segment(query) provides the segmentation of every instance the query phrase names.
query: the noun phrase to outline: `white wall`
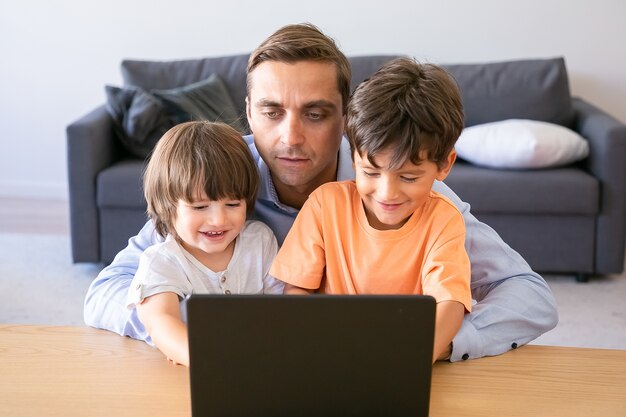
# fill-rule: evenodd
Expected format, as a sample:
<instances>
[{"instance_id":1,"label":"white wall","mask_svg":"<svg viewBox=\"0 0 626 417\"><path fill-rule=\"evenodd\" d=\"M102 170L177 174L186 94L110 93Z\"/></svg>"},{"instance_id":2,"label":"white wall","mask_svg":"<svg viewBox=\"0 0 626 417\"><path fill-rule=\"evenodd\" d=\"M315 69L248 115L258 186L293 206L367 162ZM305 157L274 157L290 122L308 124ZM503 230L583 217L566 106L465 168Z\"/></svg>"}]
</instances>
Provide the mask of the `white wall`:
<instances>
[{"instance_id":1,"label":"white wall","mask_svg":"<svg viewBox=\"0 0 626 417\"><path fill-rule=\"evenodd\" d=\"M249 52L265 37L283 24L310 21L337 40L346 54L393 53L411 54L420 60L438 63L480 62L522 58L565 56L573 94L583 97L626 122L626 3L622 0L529 0L514 2L491 0L412 1L408 0L320 0L313 2L263 0L200 1L118 0L99 1L81 0L38 1L34 0L0 1L0 196L67 198L65 126L104 101L104 84L120 84L119 63L124 58L169 60Z\"/></svg>"}]
</instances>

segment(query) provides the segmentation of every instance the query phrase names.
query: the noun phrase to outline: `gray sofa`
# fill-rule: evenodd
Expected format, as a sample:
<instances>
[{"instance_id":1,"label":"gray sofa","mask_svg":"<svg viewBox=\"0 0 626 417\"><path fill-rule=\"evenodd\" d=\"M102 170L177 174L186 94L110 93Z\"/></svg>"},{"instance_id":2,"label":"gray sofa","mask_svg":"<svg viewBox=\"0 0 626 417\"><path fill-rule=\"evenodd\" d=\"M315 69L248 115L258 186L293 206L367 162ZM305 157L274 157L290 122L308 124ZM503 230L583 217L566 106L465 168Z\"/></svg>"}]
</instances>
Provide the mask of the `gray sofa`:
<instances>
[{"instance_id":1,"label":"gray sofa","mask_svg":"<svg viewBox=\"0 0 626 417\"><path fill-rule=\"evenodd\" d=\"M456 164L446 182L461 198L471 204L474 215L494 228L508 244L521 253L535 270L545 273L573 273L582 281L590 274L620 273L623 269L626 222L626 126L604 112L581 99L571 97L565 63L561 58L477 64L444 65L457 80L461 89L466 115L466 126L514 118L546 121L571 128L589 140L590 156L578 163L551 169L529 170L498 170L475 166L462 160ZM121 141L119 126L103 104L69 125L67 129L71 238L74 262L110 262L146 221L146 205L142 195L141 176L145 160ZM237 112L245 121L245 73L247 54L194 60L157 62L126 60L121 65L124 84L148 91L178 88L206 79L212 74L218 74L231 97ZM353 87L394 56L361 56L350 58L353 69Z\"/></svg>"}]
</instances>

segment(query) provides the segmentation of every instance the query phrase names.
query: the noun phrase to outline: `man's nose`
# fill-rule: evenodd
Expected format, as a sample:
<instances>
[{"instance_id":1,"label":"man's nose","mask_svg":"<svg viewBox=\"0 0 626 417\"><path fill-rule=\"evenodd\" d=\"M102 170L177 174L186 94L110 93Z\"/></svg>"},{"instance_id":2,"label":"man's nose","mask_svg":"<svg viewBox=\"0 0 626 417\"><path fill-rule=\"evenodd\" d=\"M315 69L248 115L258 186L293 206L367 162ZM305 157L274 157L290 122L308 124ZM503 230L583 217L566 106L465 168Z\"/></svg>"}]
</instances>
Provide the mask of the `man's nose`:
<instances>
[{"instance_id":1,"label":"man's nose","mask_svg":"<svg viewBox=\"0 0 626 417\"><path fill-rule=\"evenodd\" d=\"M281 142L286 145L291 146L295 146L303 143L304 139L302 121L297 115L288 115L284 120L284 122L281 134Z\"/></svg>"}]
</instances>

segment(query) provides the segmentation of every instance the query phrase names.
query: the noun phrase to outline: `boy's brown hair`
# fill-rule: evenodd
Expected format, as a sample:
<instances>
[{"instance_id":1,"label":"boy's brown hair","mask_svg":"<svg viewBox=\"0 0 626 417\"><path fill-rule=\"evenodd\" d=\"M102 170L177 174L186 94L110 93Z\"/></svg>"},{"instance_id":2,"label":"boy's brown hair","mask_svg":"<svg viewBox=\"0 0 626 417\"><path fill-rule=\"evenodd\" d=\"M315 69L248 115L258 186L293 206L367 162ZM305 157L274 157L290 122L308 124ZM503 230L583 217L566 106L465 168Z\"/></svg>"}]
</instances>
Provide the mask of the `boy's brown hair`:
<instances>
[{"instance_id":1,"label":"boy's brown hair","mask_svg":"<svg viewBox=\"0 0 626 417\"><path fill-rule=\"evenodd\" d=\"M262 42L250 55L247 68L247 92L249 96L251 89L251 74L255 68L263 62L272 61L291 63L306 61L328 62L336 65L337 75L337 86L342 97L343 113L345 113L350 93L351 77L351 67L348 59L339 49L334 40L326 35L317 27L309 23L287 25L279 29Z\"/></svg>"},{"instance_id":2,"label":"boy's brown hair","mask_svg":"<svg viewBox=\"0 0 626 417\"><path fill-rule=\"evenodd\" d=\"M425 151L427 159L435 163L441 168L452 150L464 126L464 116L461 96L455 80L441 67L431 64L421 64L410 58L397 58L385 64L371 77L360 84L352 95L348 107L346 126L346 132L350 141L352 153L356 151L362 156L367 155L369 162L376 166L373 159L377 153L386 149L393 149L390 168L398 167L408 160L415 164L420 163L420 152Z\"/></svg>"},{"instance_id":3,"label":"boy's brown hair","mask_svg":"<svg viewBox=\"0 0 626 417\"><path fill-rule=\"evenodd\" d=\"M168 234L175 235L174 225L177 203L181 199L190 203L205 194L211 201L227 198L246 200L248 215L252 212L259 183L258 170L247 145L238 132L227 124L202 121L193 121L176 125L165 133L154 149L144 173L144 195L148 204L148 213L154 222L157 232L164 237Z\"/></svg>"}]
</instances>

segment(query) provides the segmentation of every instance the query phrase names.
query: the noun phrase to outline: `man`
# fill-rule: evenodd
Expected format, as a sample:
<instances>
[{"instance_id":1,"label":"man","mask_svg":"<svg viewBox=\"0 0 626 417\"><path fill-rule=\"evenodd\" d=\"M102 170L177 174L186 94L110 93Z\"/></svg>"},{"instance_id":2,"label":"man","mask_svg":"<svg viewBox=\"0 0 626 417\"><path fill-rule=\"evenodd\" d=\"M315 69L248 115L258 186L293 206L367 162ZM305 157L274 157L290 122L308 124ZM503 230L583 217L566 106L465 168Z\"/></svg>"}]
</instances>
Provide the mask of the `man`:
<instances>
[{"instance_id":1,"label":"man","mask_svg":"<svg viewBox=\"0 0 626 417\"><path fill-rule=\"evenodd\" d=\"M333 42L313 25L287 25L268 37L251 55L248 66L246 107L248 119L253 135L246 138L261 173L261 186L255 209L255 217L271 226L281 244L308 195L320 185L330 181L353 179L354 175L348 142L343 137L345 111L349 96L351 75L349 62ZM469 211L469 205L463 202L444 183L436 182L432 188L449 198L463 214L467 232L465 245L472 265L472 297L476 302L447 351L439 358L454 361L499 354L527 343L557 325L557 314L555 302L547 284L520 256L503 242L493 229L478 221ZM135 311L126 309L125 302L130 283L136 271L141 253L159 240L152 224L148 222L111 264L102 271L89 288L85 302L85 322L90 326L107 329L130 337L147 340L148 336Z\"/></svg>"}]
</instances>

